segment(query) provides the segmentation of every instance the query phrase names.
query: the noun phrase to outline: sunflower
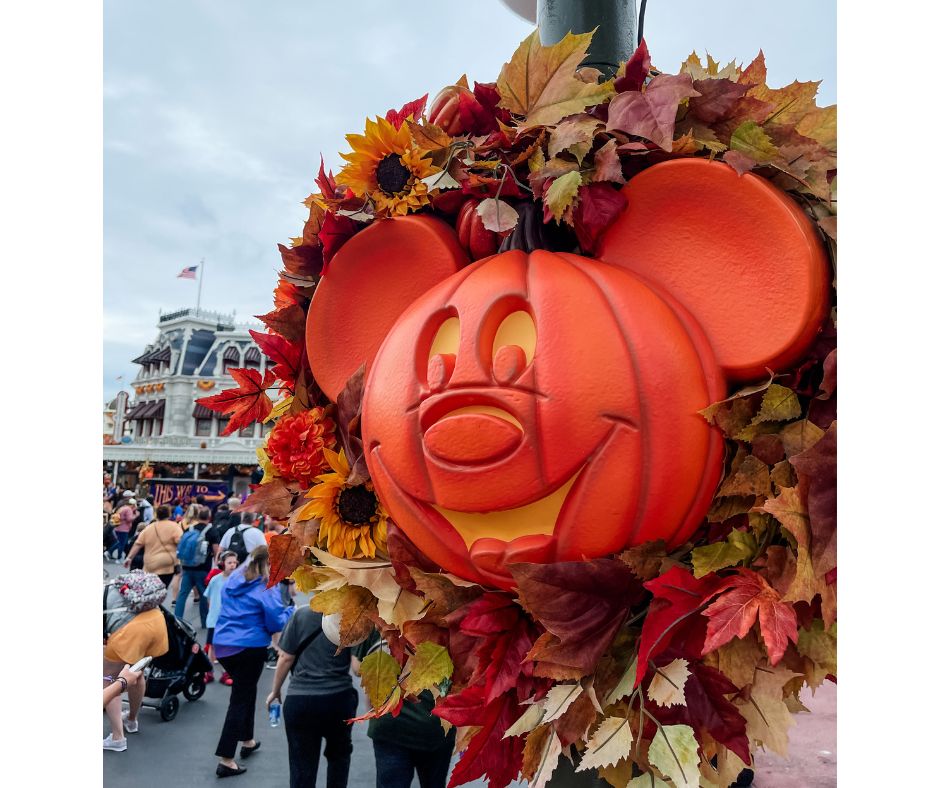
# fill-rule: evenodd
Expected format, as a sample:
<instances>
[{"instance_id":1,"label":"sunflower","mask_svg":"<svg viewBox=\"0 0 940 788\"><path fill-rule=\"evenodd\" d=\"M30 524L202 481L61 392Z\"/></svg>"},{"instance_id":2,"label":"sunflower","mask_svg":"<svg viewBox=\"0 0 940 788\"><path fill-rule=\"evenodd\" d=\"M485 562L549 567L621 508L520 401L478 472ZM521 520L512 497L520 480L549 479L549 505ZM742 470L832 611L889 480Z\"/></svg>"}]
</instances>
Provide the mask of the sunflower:
<instances>
[{"instance_id":1,"label":"sunflower","mask_svg":"<svg viewBox=\"0 0 940 788\"><path fill-rule=\"evenodd\" d=\"M428 186L421 180L439 171L414 142L408 125L403 123L399 129L383 118L377 117L375 121L367 119L365 135L349 134L346 138L353 149L351 153L341 155L348 162L336 178L337 182L345 185L360 197L371 199L375 206L376 216L404 215L429 203Z\"/></svg>"},{"instance_id":2,"label":"sunflower","mask_svg":"<svg viewBox=\"0 0 940 788\"><path fill-rule=\"evenodd\" d=\"M320 518L320 525L317 542L333 555L346 558L375 558L377 552L387 555L387 512L380 502L370 481L357 485L347 485L350 467L342 448L338 454L328 448L323 448L323 454L334 473L321 474L317 478L318 483L306 494L311 501L302 508L298 514L300 520Z\"/></svg>"}]
</instances>

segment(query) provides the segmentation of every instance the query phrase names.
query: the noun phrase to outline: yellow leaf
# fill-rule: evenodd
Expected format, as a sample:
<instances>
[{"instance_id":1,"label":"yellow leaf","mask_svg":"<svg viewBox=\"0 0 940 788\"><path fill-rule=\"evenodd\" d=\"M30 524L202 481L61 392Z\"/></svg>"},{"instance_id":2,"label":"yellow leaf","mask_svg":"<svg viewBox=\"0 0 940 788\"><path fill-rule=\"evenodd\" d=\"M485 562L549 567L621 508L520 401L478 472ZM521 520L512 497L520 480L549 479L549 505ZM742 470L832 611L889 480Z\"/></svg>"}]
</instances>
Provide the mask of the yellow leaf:
<instances>
[{"instance_id":1,"label":"yellow leaf","mask_svg":"<svg viewBox=\"0 0 940 788\"><path fill-rule=\"evenodd\" d=\"M502 738L504 739L511 736L519 736L532 730L542 722L544 715L544 708L542 702L537 702L528 706L525 712L507 729Z\"/></svg>"},{"instance_id":2,"label":"yellow leaf","mask_svg":"<svg viewBox=\"0 0 940 788\"><path fill-rule=\"evenodd\" d=\"M648 687L648 697L663 707L670 707L676 705L686 706L684 687L690 673L687 659L677 658L663 668L657 668L653 679Z\"/></svg>"},{"instance_id":3,"label":"yellow leaf","mask_svg":"<svg viewBox=\"0 0 940 788\"><path fill-rule=\"evenodd\" d=\"M292 395L285 397L274 405L268 416L264 419L262 423L266 423L279 418L287 413L293 403L294 398Z\"/></svg>"},{"instance_id":4,"label":"yellow leaf","mask_svg":"<svg viewBox=\"0 0 940 788\"><path fill-rule=\"evenodd\" d=\"M400 671L400 667L395 659L388 653L380 649L364 657L362 661L360 672L362 685L373 708L378 708L382 706L396 688Z\"/></svg>"},{"instance_id":5,"label":"yellow leaf","mask_svg":"<svg viewBox=\"0 0 940 788\"><path fill-rule=\"evenodd\" d=\"M575 771L580 772L614 765L621 760L629 757L630 749L633 742L633 734L627 718L612 716L603 720L588 741L581 762Z\"/></svg>"},{"instance_id":6,"label":"yellow leaf","mask_svg":"<svg viewBox=\"0 0 940 788\"><path fill-rule=\"evenodd\" d=\"M752 742L762 744L783 757L787 757L788 741L788 728L794 724L789 710L783 699L783 685L799 675L781 666L770 668L765 664L757 669L749 700L739 707L740 712L747 722L747 733Z\"/></svg>"},{"instance_id":7,"label":"yellow leaf","mask_svg":"<svg viewBox=\"0 0 940 788\"><path fill-rule=\"evenodd\" d=\"M571 152L580 163L592 146L595 131L602 125L597 118L586 115L579 115L567 119L558 124L549 137L548 150L549 156L553 157L564 151Z\"/></svg>"},{"instance_id":8,"label":"yellow leaf","mask_svg":"<svg viewBox=\"0 0 940 788\"><path fill-rule=\"evenodd\" d=\"M758 162L765 162L773 160L779 156L779 151L765 131L755 121L746 121L736 128L731 137L730 144L731 149L743 153Z\"/></svg>"},{"instance_id":9,"label":"yellow leaf","mask_svg":"<svg viewBox=\"0 0 940 788\"><path fill-rule=\"evenodd\" d=\"M797 396L790 388L772 383L764 394L759 412L752 422L753 426L762 422L773 421L788 421L801 415L802 410Z\"/></svg>"},{"instance_id":10,"label":"yellow leaf","mask_svg":"<svg viewBox=\"0 0 940 788\"><path fill-rule=\"evenodd\" d=\"M764 659L764 651L756 639L752 631L743 639L735 638L718 649L717 653L718 661L718 669L738 688L744 688L754 683L756 666Z\"/></svg>"},{"instance_id":11,"label":"yellow leaf","mask_svg":"<svg viewBox=\"0 0 940 788\"><path fill-rule=\"evenodd\" d=\"M363 639L373 631L373 624L368 614L377 610L376 599L367 589L349 585L316 594L310 601L310 608L326 615L341 613L340 628L340 646L346 646Z\"/></svg>"},{"instance_id":12,"label":"yellow leaf","mask_svg":"<svg viewBox=\"0 0 940 788\"><path fill-rule=\"evenodd\" d=\"M402 686L405 693L417 695L424 690L439 684L451 676L454 666L447 649L428 640L419 644L408 666L409 672Z\"/></svg>"},{"instance_id":13,"label":"yellow leaf","mask_svg":"<svg viewBox=\"0 0 940 788\"><path fill-rule=\"evenodd\" d=\"M687 725L666 725L659 728L648 750L648 761L664 775L672 781L676 788L699 788L699 768L698 745L691 727Z\"/></svg>"},{"instance_id":14,"label":"yellow leaf","mask_svg":"<svg viewBox=\"0 0 940 788\"><path fill-rule=\"evenodd\" d=\"M836 152L837 108L835 104L828 106L811 110L796 124L796 131L804 136L815 140L821 145L832 152Z\"/></svg>"},{"instance_id":15,"label":"yellow leaf","mask_svg":"<svg viewBox=\"0 0 940 788\"><path fill-rule=\"evenodd\" d=\"M757 85L749 91L748 96L752 98L772 104L775 108L774 113L763 123L779 125L800 124L808 114L817 109L815 99L820 82L816 81L803 82L795 81L784 88L776 89L770 88L766 85Z\"/></svg>"},{"instance_id":16,"label":"yellow leaf","mask_svg":"<svg viewBox=\"0 0 940 788\"><path fill-rule=\"evenodd\" d=\"M734 530L729 533L727 540L695 548L692 553L692 559L695 577L700 578L709 573L735 565L752 557L757 552L757 543L752 533Z\"/></svg>"},{"instance_id":17,"label":"yellow leaf","mask_svg":"<svg viewBox=\"0 0 940 788\"><path fill-rule=\"evenodd\" d=\"M563 118L582 111L586 108L604 102L613 92L613 81L598 84L586 83L577 77L577 69L587 53L593 33L568 34L557 44L545 47L541 44L537 29L521 43L509 62L503 66L496 84L501 96L500 105L523 117L525 124L530 126L555 124Z\"/></svg>"},{"instance_id":18,"label":"yellow leaf","mask_svg":"<svg viewBox=\"0 0 940 788\"><path fill-rule=\"evenodd\" d=\"M545 717L543 722L551 722L559 718L571 705L579 696L582 691L581 684L560 684L556 685L549 690L544 700L545 708Z\"/></svg>"},{"instance_id":19,"label":"yellow leaf","mask_svg":"<svg viewBox=\"0 0 940 788\"><path fill-rule=\"evenodd\" d=\"M544 198L556 221L559 221L568 207L573 205L582 181L580 172L573 171L556 178L551 184Z\"/></svg>"},{"instance_id":20,"label":"yellow leaf","mask_svg":"<svg viewBox=\"0 0 940 788\"><path fill-rule=\"evenodd\" d=\"M634 658L616 686L610 691L605 699L604 704L609 705L616 702L628 694L633 692L636 681L637 662Z\"/></svg>"}]
</instances>

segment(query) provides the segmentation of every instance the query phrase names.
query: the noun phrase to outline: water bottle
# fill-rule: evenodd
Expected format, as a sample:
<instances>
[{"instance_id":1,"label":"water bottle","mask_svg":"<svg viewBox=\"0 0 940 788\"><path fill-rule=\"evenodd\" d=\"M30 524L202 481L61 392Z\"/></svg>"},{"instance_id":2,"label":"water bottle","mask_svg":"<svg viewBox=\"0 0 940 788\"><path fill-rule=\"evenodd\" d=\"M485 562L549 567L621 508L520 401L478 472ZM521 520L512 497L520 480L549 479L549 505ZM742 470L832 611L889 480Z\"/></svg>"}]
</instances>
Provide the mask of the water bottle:
<instances>
[{"instance_id":1,"label":"water bottle","mask_svg":"<svg viewBox=\"0 0 940 788\"><path fill-rule=\"evenodd\" d=\"M271 727L276 727L280 725L281 709L281 704L275 700L269 707L269 722Z\"/></svg>"}]
</instances>

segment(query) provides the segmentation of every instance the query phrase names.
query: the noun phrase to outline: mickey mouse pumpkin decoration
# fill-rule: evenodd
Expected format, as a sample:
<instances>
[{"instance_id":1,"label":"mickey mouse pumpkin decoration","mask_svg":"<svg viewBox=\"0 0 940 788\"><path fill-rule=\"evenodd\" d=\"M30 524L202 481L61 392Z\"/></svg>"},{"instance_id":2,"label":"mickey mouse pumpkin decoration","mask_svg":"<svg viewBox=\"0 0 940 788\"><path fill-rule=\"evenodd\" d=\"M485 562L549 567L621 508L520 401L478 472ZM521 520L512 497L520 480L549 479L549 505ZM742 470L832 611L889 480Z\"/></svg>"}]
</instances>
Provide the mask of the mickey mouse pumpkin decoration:
<instances>
[{"instance_id":1,"label":"mickey mouse pumpkin decoration","mask_svg":"<svg viewBox=\"0 0 940 788\"><path fill-rule=\"evenodd\" d=\"M367 464L377 492L392 518L423 553L454 575L489 586L512 587L507 564L588 559L658 538L675 547L693 534L707 511L722 471L723 440L697 413L726 394L726 381L750 381L795 362L810 345L828 309L828 259L812 225L792 200L761 177L737 174L723 163L693 158L661 162L636 175L624 188L629 205L602 237L595 259L564 253L511 251L469 263L451 228L431 217L411 216L378 222L356 235L339 251L318 288L308 316L306 345L313 375L332 400L362 363L367 365L362 427ZM354 329L343 343L329 340L341 314Z\"/></svg>"}]
</instances>

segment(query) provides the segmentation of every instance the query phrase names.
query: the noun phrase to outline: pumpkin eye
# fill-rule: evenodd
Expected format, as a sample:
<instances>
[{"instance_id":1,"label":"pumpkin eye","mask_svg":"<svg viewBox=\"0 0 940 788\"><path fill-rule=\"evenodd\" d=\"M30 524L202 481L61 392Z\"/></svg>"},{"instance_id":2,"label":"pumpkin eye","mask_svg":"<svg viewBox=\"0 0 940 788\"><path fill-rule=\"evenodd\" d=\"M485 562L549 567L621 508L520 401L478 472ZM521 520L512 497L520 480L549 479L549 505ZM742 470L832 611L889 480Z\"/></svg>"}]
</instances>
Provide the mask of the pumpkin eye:
<instances>
[{"instance_id":1,"label":"pumpkin eye","mask_svg":"<svg viewBox=\"0 0 940 788\"><path fill-rule=\"evenodd\" d=\"M432 390L439 390L447 384L454 370L460 335L460 326L459 319L455 316L451 316L444 321L437 330L428 353L427 366L427 378L429 386Z\"/></svg>"},{"instance_id":2,"label":"pumpkin eye","mask_svg":"<svg viewBox=\"0 0 940 788\"><path fill-rule=\"evenodd\" d=\"M493 343L493 359L494 375L498 383L504 385L517 378L532 361L536 346L536 327L530 314L524 310L518 310L509 314L499 325Z\"/></svg>"}]
</instances>

